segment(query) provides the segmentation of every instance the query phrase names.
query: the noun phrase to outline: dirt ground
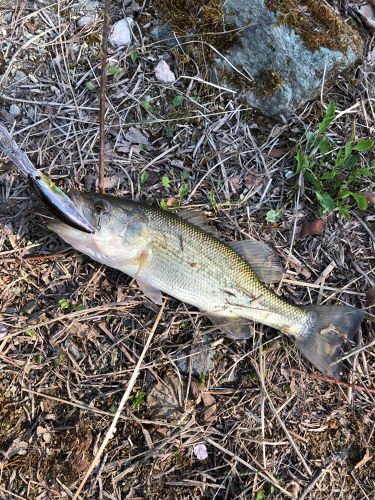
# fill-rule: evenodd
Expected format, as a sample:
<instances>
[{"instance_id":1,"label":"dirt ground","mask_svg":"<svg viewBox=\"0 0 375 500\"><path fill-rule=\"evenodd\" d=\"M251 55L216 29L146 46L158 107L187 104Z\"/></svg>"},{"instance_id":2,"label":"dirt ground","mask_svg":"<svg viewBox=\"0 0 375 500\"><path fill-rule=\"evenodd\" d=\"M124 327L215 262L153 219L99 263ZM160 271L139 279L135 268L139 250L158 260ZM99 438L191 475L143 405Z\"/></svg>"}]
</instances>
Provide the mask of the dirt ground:
<instances>
[{"instance_id":1,"label":"dirt ground","mask_svg":"<svg viewBox=\"0 0 375 500\"><path fill-rule=\"evenodd\" d=\"M134 16L133 39L129 47L110 51L106 122L107 145L106 192L160 205L200 208L228 241L251 237L270 243L286 265L283 280L273 290L297 304L346 304L366 309L367 316L347 358L340 385L325 379L304 359L291 341L274 330L256 324L253 340L237 341L221 336L197 310L169 297L159 318L158 310L126 275L101 265L74 251L47 229L45 210L29 192L28 184L8 159L0 155L0 499L41 499L73 498L81 484L80 498L115 499L248 499L289 498L312 499L369 499L375 496L375 336L374 319L375 255L374 204L361 211L353 200L349 204L350 220L336 213L322 216L315 197L298 185L294 159L298 145L306 145L305 130L316 130L330 100L336 102L336 117L329 130L329 139L338 146L374 136L375 121L374 59L365 60L375 46L371 31L352 14L350 1L331 2L358 26L365 41L364 57L350 75L339 77L334 86L322 88L322 96L284 123L268 120L251 110L227 89L208 84L208 65L179 49L171 50L149 37L155 22L155 4L147 1L125 14ZM99 139L98 117L102 12L90 1L88 10L75 0L0 2L0 75L5 75L0 92L0 118L35 164L67 190L97 190ZM103 453L99 451L146 343L153 333L134 387ZM168 63L178 79L172 86L156 80L154 70L160 57ZM303 223L324 219L322 234L303 234ZM375 193L375 177L365 177L357 188L359 193ZM112 23L125 15L120 1L112 3ZM372 151L357 154L362 168L375 159ZM88 478L84 478L96 456L100 460ZM88 25L79 22L84 15L95 16ZM275 222L268 222L270 210L278 211ZM200 368L193 370L193 358L200 358Z\"/></svg>"}]
</instances>

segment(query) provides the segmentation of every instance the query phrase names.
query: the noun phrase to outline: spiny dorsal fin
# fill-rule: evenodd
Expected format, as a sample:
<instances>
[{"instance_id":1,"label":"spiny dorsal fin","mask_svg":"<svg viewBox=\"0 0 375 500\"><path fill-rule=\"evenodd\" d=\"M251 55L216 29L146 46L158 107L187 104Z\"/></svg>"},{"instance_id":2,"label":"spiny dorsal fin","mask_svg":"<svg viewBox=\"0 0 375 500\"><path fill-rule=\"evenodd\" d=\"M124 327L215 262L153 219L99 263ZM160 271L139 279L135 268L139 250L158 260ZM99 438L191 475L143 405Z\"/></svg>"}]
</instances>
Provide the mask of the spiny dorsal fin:
<instances>
[{"instance_id":1,"label":"spiny dorsal fin","mask_svg":"<svg viewBox=\"0 0 375 500\"><path fill-rule=\"evenodd\" d=\"M269 284L279 282L283 275L283 267L279 257L275 253L267 244L253 240L244 240L227 243L229 247L233 249L236 253L246 261L257 275L262 282Z\"/></svg>"},{"instance_id":2,"label":"spiny dorsal fin","mask_svg":"<svg viewBox=\"0 0 375 500\"><path fill-rule=\"evenodd\" d=\"M203 213L199 210L195 209L189 210L181 210L178 212L178 216L191 224L196 226L200 228L209 234L217 238L221 237L217 231L210 223L210 219Z\"/></svg>"},{"instance_id":3,"label":"spiny dorsal fin","mask_svg":"<svg viewBox=\"0 0 375 500\"><path fill-rule=\"evenodd\" d=\"M218 325L223 332L230 338L239 339L246 339L250 338L254 334L249 324L249 321L243 318L239 317L227 317L210 313L205 312L205 314L214 324Z\"/></svg>"}]
</instances>

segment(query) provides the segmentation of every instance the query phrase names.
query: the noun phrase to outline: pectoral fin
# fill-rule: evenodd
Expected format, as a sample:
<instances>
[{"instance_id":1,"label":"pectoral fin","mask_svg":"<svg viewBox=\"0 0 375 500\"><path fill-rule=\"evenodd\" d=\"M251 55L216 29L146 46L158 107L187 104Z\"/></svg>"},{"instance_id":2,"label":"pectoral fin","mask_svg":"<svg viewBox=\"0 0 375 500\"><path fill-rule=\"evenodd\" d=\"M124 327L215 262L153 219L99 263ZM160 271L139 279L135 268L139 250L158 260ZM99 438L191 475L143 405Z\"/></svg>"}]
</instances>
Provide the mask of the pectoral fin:
<instances>
[{"instance_id":1,"label":"pectoral fin","mask_svg":"<svg viewBox=\"0 0 375 500\"><path fill-rule=\"evenodd\" d=\"M274 251L266 244L261 242L250 240L242 240L228 243L228 246L233 249L236 253L246 261L257 275L262 282L269 284L279 282L281 279L284 271L280 259Z\"/></svg>"},{"instance_id":2,"label":"pectoral fin","mask_svg":"<svg viewBox=\"0 0 375 500\"><path fill-rule=\"evenodd\" d=\"M246 339L250 338L253 334L248 321L243 318L239 317L227 317L219 315L215 315L214 313L205 313L208 318L215 324L219 326L222 331L230 338L239 339Z\"/></svg>"},{"instance_id":3,"label":"pectoral fin","mask_svg":"<svg viewBox=\"0 0 375 500\"><path fill-rule=\"evenodd\" d=\"M160 291L154 288L142 281L137 278L136 280L139 287L147 298L148 298L153 302L158 305L162 305L162 295Z\"/></svg>"}]
</instances>

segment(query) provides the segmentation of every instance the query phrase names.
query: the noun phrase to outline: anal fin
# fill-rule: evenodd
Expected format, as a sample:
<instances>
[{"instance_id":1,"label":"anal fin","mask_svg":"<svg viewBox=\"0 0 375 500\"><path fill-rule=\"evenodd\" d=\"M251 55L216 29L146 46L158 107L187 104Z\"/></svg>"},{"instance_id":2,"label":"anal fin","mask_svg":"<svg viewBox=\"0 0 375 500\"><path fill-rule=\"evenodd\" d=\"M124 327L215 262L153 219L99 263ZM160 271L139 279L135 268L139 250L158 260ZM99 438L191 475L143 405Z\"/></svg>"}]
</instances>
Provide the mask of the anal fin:
<instances>
[{"instance_id":1,"label":"anal fin","mask_svg":"<svg viewBox=\"0 0 375 500\"><path fill-rule=\"evenodd\" d=\"M214 324L219 326L222 331L230 338L235 339L247 339L251 337L253 333L248 320L240 317L227 317L220 315L205 312L205 314Z\"/></svg>"},{"instance_id":2,"label":"anal fin","mask_svg":"<svg viewBox=\"0 0 375 500\"><path fill-rule=\"evenodd\" d=\"M147 298L148 298L153 302L158 305L162 305L162 295L160 291L156 289L137 278L136 279L137 283L139 287Z\"/></svg>"},{"instance_id":3,"label":"anal fin","mask_svg":"<svg viewBox=\"0 0 375 500\"><path fill-rule=\"evenodd\" d=\"M244 240L227 243L227 245L248 263L261 281L268 284L279 282L283 275L284 270L280 259L276 253L265 243L253 240Z\"/></svg>"}]
</instances>

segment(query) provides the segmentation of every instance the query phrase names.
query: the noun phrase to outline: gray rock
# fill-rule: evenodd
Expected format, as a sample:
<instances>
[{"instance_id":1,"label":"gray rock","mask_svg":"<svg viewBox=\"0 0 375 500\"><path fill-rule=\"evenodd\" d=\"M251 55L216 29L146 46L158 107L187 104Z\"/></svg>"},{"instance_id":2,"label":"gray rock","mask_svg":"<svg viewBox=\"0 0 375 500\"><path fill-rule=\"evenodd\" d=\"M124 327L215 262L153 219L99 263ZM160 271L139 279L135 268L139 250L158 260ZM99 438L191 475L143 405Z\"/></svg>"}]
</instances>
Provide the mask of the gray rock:
<instances>
[{"instance_id":1,"label":"gray rock","mask_svg":"<svg viewBox=\"0 0 375 500\"><path fill-rule=\"evenodd\" d=\"M362 53L363 43L358 33L345 22L322 0L311 2L288 0L252 0L250 9L248 0L227 0L221 5L224 22L228 35L218 35L207 39L208 43L214 45L217 51L211 54L212 68L217 76L219 83L238 91L240 96L249 104L269 116L291 115L297 108L318 95L322 84L324 73L326 81L331 80L340 72L351 66ZM192 25L187 22L185 29L180 17L175 27L170 13L165 12L163 17L171 23L172 29L180 35L203 32L202 27L208 32L213 30L212 26L202 24L202 16ZM167 26L153 29L152 35L160 39L166 35L171 28ZM218 23L215 31L223 31L223 25ZM195 60L199 44L194 44ZM181 37L181 44L186 39ZM205 52L205 60L209 57Z\"/></svg>"}]
</instances>

